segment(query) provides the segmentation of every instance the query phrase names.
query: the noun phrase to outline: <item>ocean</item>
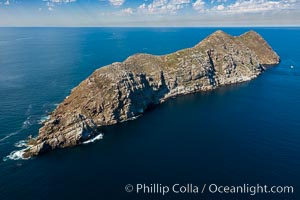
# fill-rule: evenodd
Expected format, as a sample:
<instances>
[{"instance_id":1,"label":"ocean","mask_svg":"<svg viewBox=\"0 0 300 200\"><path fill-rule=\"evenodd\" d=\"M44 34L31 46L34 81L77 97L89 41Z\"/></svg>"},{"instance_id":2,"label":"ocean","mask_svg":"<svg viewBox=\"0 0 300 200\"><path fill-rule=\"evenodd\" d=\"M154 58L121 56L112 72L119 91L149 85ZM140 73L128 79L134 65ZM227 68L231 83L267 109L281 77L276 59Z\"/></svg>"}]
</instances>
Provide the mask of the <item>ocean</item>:
<instances>
[{"instance_id":1,"label":"ocean","mask_svg":"<svg viewBox=\"0 0 300 200\"><path fill-rule=\"evenodd\" d=\"M235 199L241 200L252 199L300 199L300 39L300 28L261 28L0 28L0 200L97 199ZM68 95L73 88L99 67L125 59L135 53L167 54L183 48L191 47L218 29L236 36L253 29L263 36L281 58L280 64L267 70L255 80L222 88L209 92L192 94L172 99L150 110L135 120L108 127L103 130L103 139L79 146L55 151L27 160L15 160L11 153L22 148L24 141L29 135L36 136L43 120ZM156 184L171 186L175 184L185 185L191 184L200 186L214 184L222 186L244 185L293 186L294 194L221 194L206 192L180 194L170 193L163 195L159 193L145 194L125 191L126 184L144 184L149 186Z\"/></svg>"}]
</instances>

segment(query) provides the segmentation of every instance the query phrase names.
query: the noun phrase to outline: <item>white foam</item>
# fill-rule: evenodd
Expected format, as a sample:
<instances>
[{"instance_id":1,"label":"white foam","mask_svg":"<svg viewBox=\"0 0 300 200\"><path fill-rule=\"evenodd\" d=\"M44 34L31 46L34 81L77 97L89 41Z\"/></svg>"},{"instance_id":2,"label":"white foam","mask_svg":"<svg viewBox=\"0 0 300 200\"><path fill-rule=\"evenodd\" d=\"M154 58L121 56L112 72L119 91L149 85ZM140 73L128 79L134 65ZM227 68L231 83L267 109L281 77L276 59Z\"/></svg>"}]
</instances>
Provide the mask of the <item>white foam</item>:
<instances>
[{"instance_id":1,"label":"white foam","mask_svg":"<svg viewBox=\"0 0 300 200\"><path fill-rule=\"evenodd\" d=\"M96 136L93 138L91 138L91 139L84 142L82 143L85 144L92 143L98 140L103 139L103 135L101 132L100 134Z\"/></svg>"},{"instance_id":2,"label":"white foam","mask_svg":"<svg viewBox=\"0 0 300 200\"><path fill-rule=\"evenodd\" d=\"M27 148L26 148L24 149L13 151L8 155L2 159L4 160L2 161L13 160L22 160L20 159L26 160L30 158L24 158L23 155L25 151Z\"/></svg>"},{"instance_id":3,"label":"white foam","mask_svg":"<svg viewBox=\"0 0 300 200\"><path fill-rule=\"evenodd\" d=\"M25 147L27 147L28 146L26 141L24 140L22 140L16 143L15 144L14 146L18 148Z\"/></svg>"},{"instance_id":4,"label":"white foam","mask_svg":"<svg viewBox=\"0 0 300 200\"><path fill-rule=\"evenodd\" d=\"M141 116L143 115L141 113L140 115L134 116L130 118L120 121L123 122L134 120L140 117Z\"/></svg>"},{"instance_id":5,"label":"white foam","mask_svg":"<svg viewBox=\"0 0 300 200\"><path fill-rule=\"evenodd\" d=\"M26 147L20 150L18 150L12 151L10 154L3 158L3 161L12 160L27 160L31 158L24 158L23 155L26 150L32 146L30 144L29 146L25 140L18 141L20 142L15 143L15 147L19 148L24 147ZM96 136L82 143L85 144L92 143L98 140L103 139L103 134L101 133Z\"/></svg>"},{"instance_id":6,"label":"white foam","mask_svg":"<svg viewBox=\"0 0 300 200\"><path fill-rule=\"evenodd\" d=\"M25 129L32 125L32 123L30 119L30 117L29 117L23 122L22 129Z\"/></svg>"},{"instance_id":7,"label":"white foam","mask_svg":"<svg viewBox=\"0 0 300 200\"><path fill-rule=\"evenodd\" d=\"M41 124L50 119L50 115L46 116L44 116L39 119L38 122L40 124Z\"/></svg>"},{"instance_id":8,"label":"white foam","mask_svg":"<svg viewBox=\"0 0 300 200\"><path fill-rule=\"evenodd\" d=\"M142 114L135 116L128 119L125 121L129 121L134 120L140 117L141 115Z\"/></svg>"},{"instance_id":9,"label":"white foam","mask_svg":"<svg viewBox=\"0 0 300 200\"><path fill-rule=\"evenodd\" d=\"M23 148L19 150L15 150L10 153L10 154L3 158L3 161L12 160L26 160L30 159L30 157L28 158L24 158L23 155L26 150L33 146L34 145L28 145L27 141L25 140L20 140L19 142L15 143L15 147L19 148Z\"/></svg>"}]
</instances>

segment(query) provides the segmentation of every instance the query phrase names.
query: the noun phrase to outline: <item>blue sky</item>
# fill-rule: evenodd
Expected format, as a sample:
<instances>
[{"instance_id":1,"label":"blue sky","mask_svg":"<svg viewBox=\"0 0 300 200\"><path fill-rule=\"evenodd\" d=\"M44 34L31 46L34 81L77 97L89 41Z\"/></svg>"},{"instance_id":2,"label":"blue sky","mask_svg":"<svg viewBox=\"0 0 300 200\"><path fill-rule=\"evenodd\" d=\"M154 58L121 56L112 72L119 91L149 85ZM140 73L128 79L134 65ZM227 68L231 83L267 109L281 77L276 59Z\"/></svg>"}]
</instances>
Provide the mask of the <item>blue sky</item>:
<instances>
[{"instance_id":1,"label":"blue sky","mask_svg":"<svg viewBox=\"0 0 300 200\"><path fill-rule=\"evenodd\" d=\"M300 26L300 0L0 0L0 26Z\"/></svg>"}]
</instances>

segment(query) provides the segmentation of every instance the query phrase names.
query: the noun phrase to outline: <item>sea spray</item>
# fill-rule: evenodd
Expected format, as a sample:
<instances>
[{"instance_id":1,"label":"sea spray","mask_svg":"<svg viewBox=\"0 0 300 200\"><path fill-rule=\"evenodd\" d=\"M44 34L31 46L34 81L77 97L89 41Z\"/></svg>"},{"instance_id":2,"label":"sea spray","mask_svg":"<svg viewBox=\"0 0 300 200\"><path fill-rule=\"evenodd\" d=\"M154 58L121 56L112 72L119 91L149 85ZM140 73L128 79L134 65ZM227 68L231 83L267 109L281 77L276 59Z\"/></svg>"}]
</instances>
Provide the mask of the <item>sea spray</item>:
<instances>
[{"instance_id":1,"label":"sea spray","mask_svg":"<svg viewBox=\"0 0 300 200\"><path fill-rule=\"evenodd\" d=\"M42 124L46 121L50 119L50 115L46 115L48 116L43 116L38 120L38 124Z\"/></svg>"},{"instance_id":2,"label":"sea spray","mask_svg":"<svg viewBox=\"0 0 300 200\"><path fill-rule=\"evenodd\" d=\"M98 140L103 139L103 134L101 133L96 136L82 143L85 144L92 143Z\"/></svg>"},{"instance_id":3,"label":"sea spray","mask_svg":"<svg viewBox=\"0 0 300 200\"><path fill-rule=\"evenodd\" d=\"M10 154L3 158L3 161L12 160L26 160L30 158L25 158L24 159L23 154L27 148L24 149L18 150L16 150L11 152Z\"/></svg>"}]
</instances>

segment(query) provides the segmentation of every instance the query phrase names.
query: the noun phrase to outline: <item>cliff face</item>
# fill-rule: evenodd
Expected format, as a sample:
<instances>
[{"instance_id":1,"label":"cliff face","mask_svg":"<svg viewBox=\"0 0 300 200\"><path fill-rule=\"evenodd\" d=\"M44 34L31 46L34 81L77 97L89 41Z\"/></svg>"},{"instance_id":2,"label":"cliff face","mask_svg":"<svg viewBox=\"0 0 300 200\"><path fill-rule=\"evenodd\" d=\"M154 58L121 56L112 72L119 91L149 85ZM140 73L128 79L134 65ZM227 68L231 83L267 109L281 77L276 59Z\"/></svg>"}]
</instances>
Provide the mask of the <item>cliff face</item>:
<instances>
[{"instance_id":1,"label":"cliff face","mask_svg":"<svg viewBox=\"0 0 300 200\"><path fill-rule=\"evenodd\" d=\"M111 125L127 120L143 113L149 106L160 103L171 97L201 91L207 91L218 87L224 85L246 81L250 80L258 76L263 70L265 66L279 64L279 58L277 55L260 35L253 31L248 32L238 37L231 36L221 31L217 31L202 41L194 47L178 51L174 53L162 56L157 56L146 54L138 54L131 56L122 63L114 63L96 70L94 73L72 90L71 94L55 109L50 118L39 131L39 134L34 143L22 156L26 157L39 154L54 149L77 145L97 135L99 126Z\"/></svg>"}]
</instances>

